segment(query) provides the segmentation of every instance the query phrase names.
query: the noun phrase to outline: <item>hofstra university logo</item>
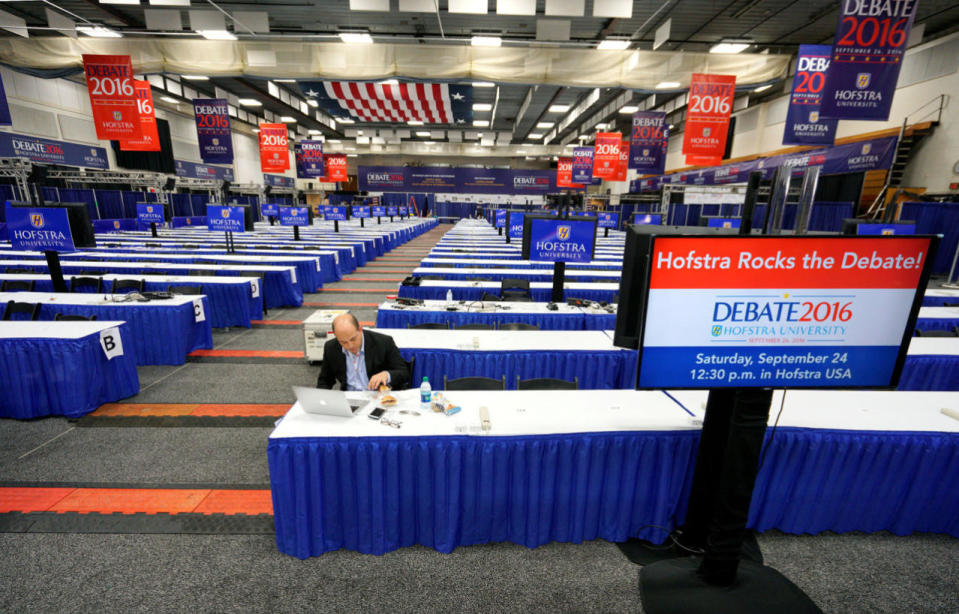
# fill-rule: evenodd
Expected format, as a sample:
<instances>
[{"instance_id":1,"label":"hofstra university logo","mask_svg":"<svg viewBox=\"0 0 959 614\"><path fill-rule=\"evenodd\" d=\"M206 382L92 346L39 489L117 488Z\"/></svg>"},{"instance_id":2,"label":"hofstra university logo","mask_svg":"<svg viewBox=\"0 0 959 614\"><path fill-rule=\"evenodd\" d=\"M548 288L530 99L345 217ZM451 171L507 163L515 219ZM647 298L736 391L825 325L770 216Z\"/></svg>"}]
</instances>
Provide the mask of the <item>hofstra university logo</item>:
<instances>
[{"instance_id":1,"label":"hofstra university logo","mask_svg":"<svg viewBox=\"0 0 959 614\"><path fill-rule=\"evenodd\" d=\"M722 333L722 326L720 325L715 325L717 326L712 326L711 333L713 337L720 336Z\"/></svg>"},{"instance_id":2,"label":"hofstra university logo","mask_svg":"<svg viewBox=\"0 0 959 614\"><path fill-rule=\"evenodd\" d=\"M870 153L871 149L871 143L867 143L862 145L861 152L862 155L866 155Z\"/></svg>"},{"instance_id":3,"label":"hofstra university logo","mask_svg":"<svg viewBox=\"0 0 959 614\"><path fill-rule=\"evenodd\" d=\"M230 216L230 211L228 208L225 208L221 209L221 215L224 219L228 219Z\"/></svg>"},{"instance_id":4,"label":"hofstra university logo","mask_svg":"<svg viewBox=\"0 0 959 614\"><path fill-rule=\"evenodd\" d=\"M702 132L703 136L708 138L711 134L711 128L710 128L706 127L708 128L704 128Z\"/></svg>"},{"instance_id":5,"label":"hofstra university logo","mask_svg":"<svg viewBox=\"0 0 959 614\"><path fill-rule=\"evenodd\" d=\"M146 209L147 213L153 213L153 207L151 206L147 206Z\"/></svg>"},{"instance_id":6,"label":"hofstra university logo","mask_svg":"<svg viewBox=\"0 0 959 614\"><path fill-rule=\"evenodd\" d=\"M42 213L31 213L29 217L30 217L30 223L34 228L41 229L45 226L45 221Z\"/></svg>"},{"instance_id":7,"label":"hofstra university logo","mask_svg":"<svg viewBox=\"0 0 959 614\"><path fill-rule=\"evenodd\" d=\"M809 122L812 123L817 123L819 119L819 112L817 111L811 111L809 114Z\"/></svg>"},{"instance_id":8,"label":"hofstra university logo","mask_svg":"<svg viewBox=\"0 0 959 614\"><path fill-rule=\"evenodd\" d=\"M119 111L114 111L113 113L113 117L115 121L121 121L122 119L122 113Z\"/></svg>"},{"instance_id":9,"label":"hofstra university logo","mask_svg":"<svg viewBox=\"0 0 959 614\"><path fill-rule=\"evenodd\" d=\"M214 138L212 139L212 143L214 146L218 146L219 144L219 140L218 138Z\"/></svg>"},{"instance_id":10,"label":"hofstra university logo","mask_svg":"<svg viewBox=\"0 0 959 614\"><path fill-rule=\"evenodd\" d=\"M562 240L566 240L569 238L570 230L570 225L562 225L557 227L557 235L558 239Z\"/></svg>"},{"instance_id":11,"label":"hofstra university logo","mask_svg":"<svg viewBox=\"0 0 959 614\"><path fill-rule=\"evenodd\" d=\"M856 79L856 87L861 90L866 88L869 86L871 79L871 73L864 72L862 73L858 73Z\"/></svg>"}]
</instances>

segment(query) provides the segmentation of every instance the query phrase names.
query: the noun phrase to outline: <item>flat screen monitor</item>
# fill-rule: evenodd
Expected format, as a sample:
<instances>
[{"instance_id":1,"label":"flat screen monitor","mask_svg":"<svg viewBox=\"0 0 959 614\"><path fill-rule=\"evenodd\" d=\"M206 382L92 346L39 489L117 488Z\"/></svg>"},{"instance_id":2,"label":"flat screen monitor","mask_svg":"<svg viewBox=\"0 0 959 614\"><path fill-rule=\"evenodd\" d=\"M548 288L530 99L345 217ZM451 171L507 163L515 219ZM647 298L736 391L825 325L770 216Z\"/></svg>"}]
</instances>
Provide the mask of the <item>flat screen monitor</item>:
<instances>
[{"instance_id":1,"label":"flat screen monitor","mask_svg":"<svg viewBox=\"0 0 959 614\"><path fill-rule=\"evenodd\" d=\"M662 224L662 214L637 213L633 213L633 224L642 225L658 225Z\"/></svg>"},{"instance_id":2,"label":"flat screen monitor","mask_svg":"<svg viewBox=\"0 0 959 614\"><path fill-rule=\"evenodd\" d=\"M244 227L245 231L254 231L255 213L252 206L233 203L229 206L237 206L242 208L244 213Z\"/></svg>"},{"instance_id":3,"label":"flat screen monitor","mask_svg":"<svg viewBox=\"0 0 959 614\"><path fill-rule=\"evenodd\" d=\"M701 222L702 224L709 227L720 228L733 228L738 229L741 225L741 218L726 217L718 216L701 216Z\"/></svg>"},{"instance_id":4,"label":"flat screen monitor","mask_svg":"<svg viewBox=\"0 0 959 614\"><path fill-rule=\"evenodd\" d=\"M523 237L522 258L528 260L563 262L590 262L593 258L595 244L597 221L595 217L560 218L555 216L533 215L526 215L523 220Z\"/></svg>"},{"instance_id":5,"label":"flat screen monitor","mask_svg":"<svg viewBox=\"0 0 959 614\"><path fill-rule=\"evenodd\" d=\"M903 220L893 223L885 223L874 220L864 220L847 218L843 220L841 231L842 235L907 235L916 234L916 230L917 226L915 221Z\"/></svg>"},{"instance_id":6,"label":"flat screen monitor","mask_svg":"<svg viewBox=\"0 0 959 614\"><path fill-rule=\"evenodd\" d=\"M66 209L71 233L73 238L73 243L76 248L89 248L96 247L96 241L88 207L86 203L70 202L45 202L41 207L48 208L59 208ZM28 208L34 206L29 203L12 201L8 203L13 207Z\"/></svg>"}]
</instances>

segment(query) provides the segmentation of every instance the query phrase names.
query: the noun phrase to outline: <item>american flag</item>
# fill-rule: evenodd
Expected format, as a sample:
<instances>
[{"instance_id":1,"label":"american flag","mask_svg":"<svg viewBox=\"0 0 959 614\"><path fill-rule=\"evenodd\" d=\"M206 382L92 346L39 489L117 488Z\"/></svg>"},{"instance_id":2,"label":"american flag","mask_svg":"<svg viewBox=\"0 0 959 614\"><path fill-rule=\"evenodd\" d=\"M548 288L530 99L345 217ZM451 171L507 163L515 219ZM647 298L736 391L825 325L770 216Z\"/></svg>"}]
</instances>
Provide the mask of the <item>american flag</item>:
<instances>
[{"instance_id":1,"label":"american flag","mask_svg":"<svg viewBox=\"0 0 959 614\"><path fill-rule=\"evenodd\" d=\"M324 81L320 82L300 82L299 86L305 96L315 99L324 110L336 119L347 117L359 122L407 123L412 120L432 124L472 125L472 86L437 83L395 83L340 81Z\"/></svg>"}]
</instances>

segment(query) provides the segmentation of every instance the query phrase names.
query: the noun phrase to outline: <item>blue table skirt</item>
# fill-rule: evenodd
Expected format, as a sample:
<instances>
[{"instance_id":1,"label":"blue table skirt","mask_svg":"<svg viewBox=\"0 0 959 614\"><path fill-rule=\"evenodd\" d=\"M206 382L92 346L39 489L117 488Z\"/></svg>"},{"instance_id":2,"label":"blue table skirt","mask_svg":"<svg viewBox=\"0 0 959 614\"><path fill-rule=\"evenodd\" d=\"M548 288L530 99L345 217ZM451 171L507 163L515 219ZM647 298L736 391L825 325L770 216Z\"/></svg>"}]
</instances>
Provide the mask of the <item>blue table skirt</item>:
<instances>
[{"instance_id":1,"label":"blue table skirt","mask_svg":"<svg viewBox=\"0 0 959 614\"><path fill-rule=\"evenodd\" d=\"M131 338L129 324L121 324L119 328L124 354L108 361L101 347L99 332L79 339L0 339L0 380L3 384L0 396L0 417L26 419L55 415L73 418L87 414L101 405L136 395L140 389L135 359L135 341Z\"/></svg>"},{"instance_id":2,"label":"blue table skirt","mask_svg":"<svg viewBox=\"0 0 959 614\"><path fill-rule=\"evenodd\" d=\"M915 328L923 330L953 330L953 328L959 326L959 318L933 318L919 317L916 322Z\"/></svg>"},{"instance_id":3,"label":"blue table skirt","mask_svg":"<svg viewBox=\"0 0 959 614\"><path fill-rule=\"evenodd\" d=\"M634 534L652 538L659 533L648 525L667 526L682 510L678 509L690 484L698 432L601 433L523 437L411 437L270 439L268 451L277 545L280 551L301 559L344 548L377 555L417 543L447 553L459 546L507 541L533 548L554 541L578 543L596 539L621 541Z\"/></svg>"},{"instance_id":4,"label":"blue table skirt","mask_svg":"<svg viewBox=\"0 0 959 614\"><path fill-rule=\"evenodd\" d=\"M192 303L175 305L156 302L155 304L131 306L109 305L41 304L40 320L53 320L57 312L66 315L96 315L99 321L114 320L127 322L137 365L184 365L188 353L197 349L209 349L213 347L210 317L201 322L196 322ZM203 297L204 312L208 313L208 298Z\"/></svg>"},{"instance_id":5,"label":"blue table skirt","mask_svg":"<svg viewBox=\"0 0 959 614\"><path fill-rule=\"evenodd\" d=\"M477 376L499 379L506 374L506 389L515 389L517 375L522 379L545 378L555 378L571 381L578 376L580 389L634 389L637 368L638 352L634 350L592 351L489 351L422 349L399 348L404 360L416 359L412 381L419 382L427 375L434 390L443 389L443 375L450 379Z\"/></svg>"},{"instance_id":6,"label":"blue table skirt","mask_svg":"<svg viewBox=\"0 0 959 614\"><path fill-rule=\"evenodd\" d=\"M945 306L948 304L959 304L959 297L935 296L929 296L927 295L923 297L922 306Z\"/></svg>"},{"instance_id":7,"label":"blue table skirt","mask_svg":"<svg viewBox=\"0 0 959 614\"><path fill-rule=\"evenodd\" d=\"M489 312L394 310L381 310L377 312L376 324L377 328L405 328L417 324L437 322L448 322L455 328L468 324L500 324L515 322L537 325L542 330L615 330L615 314L551 313Z\"/></svg>"},{"instance_id":8,"label":"blue table skirt","mask_svg":"<svg viewBox=\"0 0 959 614\"><path fill-rule=\"evenodd\" d=\"M553 271L553 262L527 262L511 265L506 263L494 265L472 262L453 262L433 263L424 261L419 264L420 267L441 268L484 268L494 271L498 268L536 269L539 274L544 270ZM591 270L622 270L622 262L598 262L594 261L586 264L568 264L566 268L566 274ZM446 260L446 256L428 256L432 258L442 258Z\"/></svg>"},{"instance_id":9,"label":"blue table skirt","mask_svg":"<svg viewBox=\"0 0 959 614\"><path fill-rule=\"evenodd\" d=\"M454 300L479 301L484 291L498 295L499 288L430 286L400 286L398 296L402 298L413 298L427 300L445 300L447 290L452 290ZM617 290L591 289L576 289L564 288L564 299L577 298L601 302L613 302ZM531 298L537 302L550 302L552 293L551 288L531 288Z\"/></svg>"},{"instance_id":10,"label":"blue table skirt","mask_svg":"<svg viewBox=\"0 0 959 614\"><path fill-rule=\"evenodd\" d=\"M945 391L959 391L959 355L908 355L906 359L898 388L899 390L928 391L936 390Z\"/></svg>"},{"instance_id":11,"label":"blue table skirt","mask_svg":"<svg viewBox=\"0 0 959 614\"><path fill-rule=\"evenodd\" d=\"M418 272L417 275L435 275L447 280L467 281L478 279L490 279L497 281L504 279L523 279L533 282L553 282L553 271L549 269L530 269L526 271L513 273L505 273L498 269L490 267L477 272L463 273L431 273L423 271ZM567 282L598 283L619 283L621 279L591 274L597 272L586 270L567 270L565 276Z\"/></svg>"},{"instance_id":12,"label":"blue table skirt","mask_svg":"<svg viewBox=\"0 0 959 614\"><path fill-rule=\"evenodd\" d=\"M533 548L553 541L577 543L595 539L622 541L631 536L661 542L666 534L650 525L672 529L684 519L699 435L698 431L641 431L510 437L395 437L270 439L268 455L278 550L300 559L343 548L377 555L417 543L447 553L459 546L507 541ZM762 531L776 529L790 533L888 531L901 535L917 532L943 533L959 537L959 435L943 433L838 431L780 427L769 444L752 500L749 526Z\"/></svg>"}]
</instances>

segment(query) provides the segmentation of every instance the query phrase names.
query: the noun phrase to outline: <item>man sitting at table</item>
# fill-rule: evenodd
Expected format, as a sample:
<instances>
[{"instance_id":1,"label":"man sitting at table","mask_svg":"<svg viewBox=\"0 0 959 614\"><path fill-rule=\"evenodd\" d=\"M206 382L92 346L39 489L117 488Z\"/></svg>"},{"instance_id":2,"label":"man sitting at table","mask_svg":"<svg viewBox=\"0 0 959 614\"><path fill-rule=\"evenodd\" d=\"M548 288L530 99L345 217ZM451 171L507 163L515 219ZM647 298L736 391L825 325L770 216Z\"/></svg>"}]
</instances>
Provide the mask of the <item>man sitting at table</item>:
<instances>
[{"instance_id":1,"label":"man sitting at table","mask_svg":"<svg viewBox=\"0 0 959 614\"><path fill-rule=\"evenodd\" d=\"M407 388L410 378L408 367L392 338L387 335L362 329L355 316L349 312L338 316L333 321L333 331L335 338L325 342L321 368L316 387L329 389L338 381L342 390L375 390L385 384L394 389Z\"/></svg>"}]
</instances>

